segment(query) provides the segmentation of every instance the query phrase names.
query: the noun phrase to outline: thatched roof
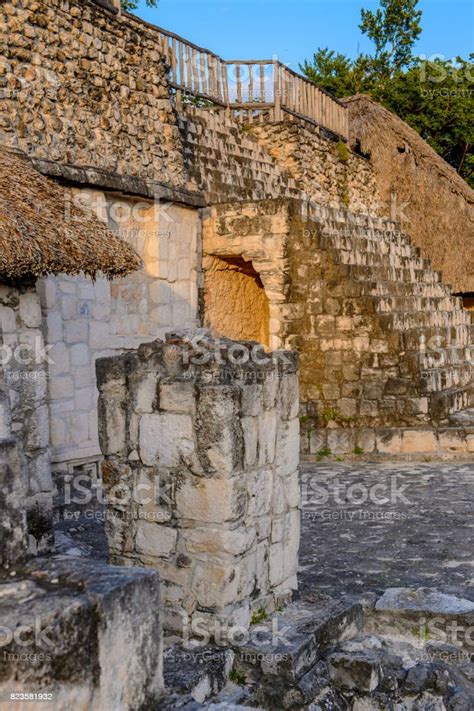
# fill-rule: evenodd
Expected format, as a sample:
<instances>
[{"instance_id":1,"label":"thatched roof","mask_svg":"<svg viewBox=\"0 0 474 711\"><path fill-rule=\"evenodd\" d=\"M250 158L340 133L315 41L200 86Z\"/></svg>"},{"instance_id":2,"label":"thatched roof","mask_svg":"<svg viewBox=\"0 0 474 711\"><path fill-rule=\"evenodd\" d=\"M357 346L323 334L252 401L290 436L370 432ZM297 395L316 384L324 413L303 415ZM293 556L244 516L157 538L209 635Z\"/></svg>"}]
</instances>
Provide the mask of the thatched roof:
<instances>
[{"instance_id":1,"label":"thatched roof","mask_svg":"<svg viewBox=\"0 0 474 711\"><path fill-rule=\"evenodd\" d=\"M358 144L363 153L369 154L380 196L389 213L396 197L396 217L413 242L443 275L443 280L452 285L452 291L456 293L474 292L474 192L456 171L439 156L421 136L397 116L367 96L357 95L346 100L349 112L350 139L353 146Z\"/></svg>"},{"instance_id":2,"label":"thatched roof","mask_svg":"<svg viewBox=\"0 0 474 711\"><path fill-rule=\"evenodd\" d=\"M110 278L123 276L139 268L141 261L131 246L115 235L93 213L78 206L72 198L71 192L38 173L26 157L6 148L0 148L0 276L10 279L28 278L60 273L74 275L82 272L94 278L98 272Z\"/></svg>"}]
</instances>

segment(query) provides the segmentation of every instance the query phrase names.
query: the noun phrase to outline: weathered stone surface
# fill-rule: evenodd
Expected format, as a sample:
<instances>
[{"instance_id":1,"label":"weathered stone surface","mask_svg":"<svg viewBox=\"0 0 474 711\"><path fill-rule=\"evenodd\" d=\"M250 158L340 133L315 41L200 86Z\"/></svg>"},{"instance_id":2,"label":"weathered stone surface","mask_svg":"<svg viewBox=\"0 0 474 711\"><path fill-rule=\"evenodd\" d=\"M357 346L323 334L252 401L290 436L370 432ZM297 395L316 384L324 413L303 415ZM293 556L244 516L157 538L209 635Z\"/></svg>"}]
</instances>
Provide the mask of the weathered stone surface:
<instances>
[{"instance_id":1,"label":"weathered stone surface","mask_svg":"<svg viewBox=\"0 0 474 711\"><path fill-rule=\"evenodd\" d=\"M270 608L296 588L300 522L298 476L299 423L298 418L297 357L287 352L266 355L263 359L241 365L233 356L248 345L214 337L203 330L168 333L165 344L159 340L120 357L100 360L97 365L101 429L104 448L103 482L106 500L106 529L112 560L123 564L152 566L161 571L164 582L165 626L183 636L186 618L198 623L203 615L211 637L215 636L217 621L223 619L248 627L252 609ZM117 403L121 403L120 424L117 428ZM158 384L158 398L152 397Z\"/></svg>"},{"instance_id":2,"label":"weathered stone surface","mask_svg":"<svg viewBox=\"0 0 474 711\"><path fill-rule=\"evenodd\" d=\"M109 566L101 562L63 556L38 560L18 570L14 579L4 575L1 582L0 624L3 630L12 630L3 646L4 658L0 683L0 692L53 692L55 709L92 707L105 711L115 708L132 710L157 701L163 690L162 663L162 640L160 606L159 579L156 572ZM24 631L23 637L13 634L20 625Z\"/></svg>"},{"instance_id":3,"label":"weathered stone surface","mask_svg":"<svg viewBox=\"0 0 474 711\"><path fill-rule=\"evenodd\" d=\"M140 421L140 434L139 443L141 460L146 465L151 466L158 464L164 467L171 468L179 466L184 459L193 453L195 447L193 437L191 416L187 415L181 415L170 413L143 415Z\"/></svg>"},{"instance_id":4,"label":"weathered stone surface","mask_svg":"<svg viewBox=\"0 0 474 711\"><path fill-rule=\"evenodd\" d=\"M20 453L17 441L12 438L8 439L4 438L0 441L0 525L1 529L0 548L0 566L8 566L21 560L26 556L27 546L27 525L25 503L27 487L27 472L26 463Z\"/></svg>"}]
</instances>

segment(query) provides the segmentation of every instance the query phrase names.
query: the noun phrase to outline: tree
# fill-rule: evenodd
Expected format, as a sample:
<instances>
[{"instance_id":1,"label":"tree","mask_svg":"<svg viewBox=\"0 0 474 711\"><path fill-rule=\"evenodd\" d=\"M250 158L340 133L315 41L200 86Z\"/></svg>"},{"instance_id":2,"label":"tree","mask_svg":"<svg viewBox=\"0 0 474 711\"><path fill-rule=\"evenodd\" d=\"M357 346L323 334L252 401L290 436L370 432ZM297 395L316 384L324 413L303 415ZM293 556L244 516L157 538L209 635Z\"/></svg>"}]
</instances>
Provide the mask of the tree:
<instances>
[{"instance_id":1,"label":"tree","mask_svg":"<svg viewBox=\"0 0 474 711\"><path fill-rule=\"evenodd\" d=\"M375 55L371 59L375 71L381 76L391 76L411 62L413 45L422 31L420 24L422 12L417 9L418 0L381 0L381 6L375 13L369 10L361 10L362 21L359 27L375 44Z\"/></svg>"},{"instance_id":2,"label":"tree","mask_svg":"<svg viewBox=\"0 0 474 711\"><path fill-rule=\"evenodd\" d=\"M121 5L123 10L127 11L136 10L139 4L139 0L121 0ZM150 7L157 7L158 0L146 0L146 5Z\"/></svg>"},{"instance_id":3,"label":"tree","mask_svg":"<svg viewBox=\"0 0 474 711\"><path fill-rule=\"evenodd\" d=\"M319 47L311 62L305 61L301 68L307 77L339 98L358 93L366 93L396 114L419 132L424 139L474 187L474 130L471 118L474 112L474 53L468 60L458 57L454 60L437 59L430 61L412 56L413 45L421 32L421 13L417 8L418 0L381 0L381 7L375 12L361 10L362 21L359 27L375 44L374 54L361 55L354 60L340 53Z\"/></svg>"}]
</instances>

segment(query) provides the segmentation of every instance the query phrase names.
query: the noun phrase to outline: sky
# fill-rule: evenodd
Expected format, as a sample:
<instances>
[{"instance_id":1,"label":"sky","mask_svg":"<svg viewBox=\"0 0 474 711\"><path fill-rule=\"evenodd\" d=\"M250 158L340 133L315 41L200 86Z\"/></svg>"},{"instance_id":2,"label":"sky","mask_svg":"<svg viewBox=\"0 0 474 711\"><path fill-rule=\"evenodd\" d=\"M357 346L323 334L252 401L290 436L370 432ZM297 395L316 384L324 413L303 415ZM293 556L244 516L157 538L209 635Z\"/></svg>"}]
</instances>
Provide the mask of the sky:
<instances>
[{"instance_id":1,"label":"sky","mask_svg":"<svg viewBox=\"0 0 474 711\"><path fill-rule=\"evenodd\" d=\"M159 0L158 8L147 8L145 0L141 0L140 6L134 13L152 23L174 32L201 46L212 50L225 59L270 59L276 56L296 71L305 58L311 58L318 46L327 47L354 57L360 52L369 51L372 45L359 31L360 8L374 9L379 6L378 0ZM474 0L420 0L419 7L423 12L422 24L423 32L415 47L415 54L430 56L437 54L449 59L458 55L466 57L474 50Z\"/></svg>"}]
</instances>

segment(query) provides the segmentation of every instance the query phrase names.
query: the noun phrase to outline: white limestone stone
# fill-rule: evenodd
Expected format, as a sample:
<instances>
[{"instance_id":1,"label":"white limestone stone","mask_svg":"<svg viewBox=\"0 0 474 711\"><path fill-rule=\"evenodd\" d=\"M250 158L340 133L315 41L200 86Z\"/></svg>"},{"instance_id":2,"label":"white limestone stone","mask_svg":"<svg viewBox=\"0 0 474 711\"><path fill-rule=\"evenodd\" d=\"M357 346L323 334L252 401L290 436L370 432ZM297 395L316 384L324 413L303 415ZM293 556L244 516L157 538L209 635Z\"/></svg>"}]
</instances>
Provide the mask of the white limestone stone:
<instances>
[{"instance_id":1,"label":"white limestone stone","mask_svg":"<svg viewBox=\"0 0 474 711\"><path fill-rule=\"evenodd\" d=\"M140 421L139 438L140 456L143 463L150 466L157 464L168 468L180 466L183 458L188 458L195 450L191 417L187 415L168 413L146 414L142 416Z\"/></svg>"},{"instance_id":2,"label":"white limestone stone","mask_svg":"<svg viewBox=\"0 0 474 711\"><path fill-rule=\"evenodd\" d=\"M20 295L19 304L19 311L20 317L25 326L29 328L38 328L41 326L42 318L39 297L36 291L28 291Z\"/></svg>"},{"instance_id":3,"label":"white limestone stone","mask_svg":"<svg viewBox=\"0 0 474 711\"><path fill-rule=\"evenodd\" d=\"M137 553L155 557L169 557L175 548L178 534L177 530L169 527L152 522L144 521L138 521L136 530L135 545Z\"/></svg>"}]
</instances>

